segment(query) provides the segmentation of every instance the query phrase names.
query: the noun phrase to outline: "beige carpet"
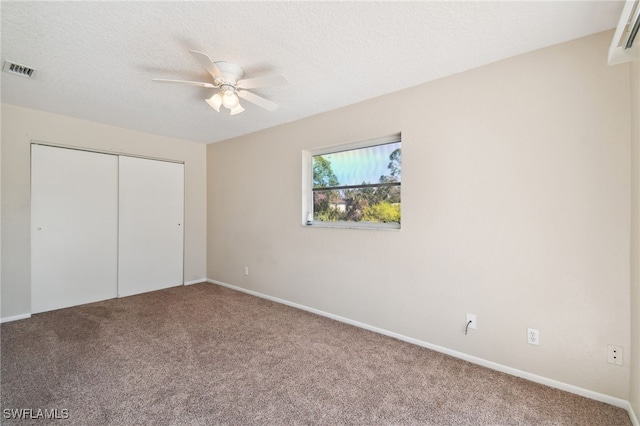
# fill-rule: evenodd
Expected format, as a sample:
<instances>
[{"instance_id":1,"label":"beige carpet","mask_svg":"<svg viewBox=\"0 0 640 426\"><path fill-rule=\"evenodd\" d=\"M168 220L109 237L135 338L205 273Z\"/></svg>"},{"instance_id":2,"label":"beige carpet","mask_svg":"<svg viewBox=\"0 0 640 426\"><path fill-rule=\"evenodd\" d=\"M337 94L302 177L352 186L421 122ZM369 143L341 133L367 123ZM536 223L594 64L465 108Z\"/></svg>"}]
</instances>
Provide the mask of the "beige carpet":
<instances>
[{"instance_id":1,"label":"beige carpet","mask_svg":"<svg viewBox=\"0 0 640 426\"><path fill-rule=\"evenodd\" d=\"M42 420L6 420L4 409L32 409L31 416L38 416L38 409L56 410L59 417L66 413L69 417L47 422L60 425L282 425L287 424L368 425L631 425L625 410L494 371L391 338L211 284L204 283L34 315L31 319L1 324L1 400L3 424L44 424Z\"/></svg>"}]
</instances>

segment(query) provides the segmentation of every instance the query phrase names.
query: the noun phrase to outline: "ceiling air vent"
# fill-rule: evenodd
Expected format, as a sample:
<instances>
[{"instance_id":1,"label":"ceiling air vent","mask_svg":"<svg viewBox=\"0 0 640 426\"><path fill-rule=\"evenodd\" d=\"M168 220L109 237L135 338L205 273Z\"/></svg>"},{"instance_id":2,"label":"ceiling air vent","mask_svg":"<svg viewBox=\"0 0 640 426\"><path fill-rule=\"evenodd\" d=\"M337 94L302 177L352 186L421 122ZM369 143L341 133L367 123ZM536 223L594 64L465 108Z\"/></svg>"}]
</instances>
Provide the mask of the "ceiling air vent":
<instances>
[{"instance_id":1,"label":"ceiling air vent","mask_svg":"<svg viewBox=\"0 0 640 426\"><path fill-rule=\"evenodd\" d=\"M28 67L24 65L17 64L6 60L2 71L12 74L17 75L28 78L35 78L35 69Z\"/></svg>"}]
</instances>

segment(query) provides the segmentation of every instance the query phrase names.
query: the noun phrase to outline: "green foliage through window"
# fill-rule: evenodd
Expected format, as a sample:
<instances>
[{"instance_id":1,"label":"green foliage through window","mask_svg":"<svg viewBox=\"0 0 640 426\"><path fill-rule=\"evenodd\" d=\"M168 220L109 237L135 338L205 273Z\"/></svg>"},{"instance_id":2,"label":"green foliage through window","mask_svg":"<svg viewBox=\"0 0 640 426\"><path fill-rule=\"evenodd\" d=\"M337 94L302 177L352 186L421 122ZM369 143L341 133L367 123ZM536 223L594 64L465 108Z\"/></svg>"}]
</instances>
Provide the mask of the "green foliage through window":
<instances>
[{"instance_id":1,"label":"green foliage through window","mask_svg":"<svg viewBox=\"0 0 640 426\"><path fill-rule=\"evenodd\" d=\"M391 143L350 150L312 156L313 180L313 213L314 221L331 222L400 223L401 219L401 142Z\"/></svg>"}]
</instances>

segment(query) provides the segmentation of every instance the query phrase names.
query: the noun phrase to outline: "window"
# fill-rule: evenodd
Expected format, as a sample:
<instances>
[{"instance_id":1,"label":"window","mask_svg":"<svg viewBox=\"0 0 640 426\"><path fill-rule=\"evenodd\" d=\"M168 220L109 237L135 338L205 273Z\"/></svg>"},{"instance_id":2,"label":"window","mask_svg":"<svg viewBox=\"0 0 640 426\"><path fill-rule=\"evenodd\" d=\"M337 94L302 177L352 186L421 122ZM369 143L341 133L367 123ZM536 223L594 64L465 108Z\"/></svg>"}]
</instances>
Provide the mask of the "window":
<instances>
[{"instance_id":1,"label":"window","mask_svg":"<svg viewBox=\"0 0 640 426\"><path fill-rule=\"evenodd\" d=\"M326 150L310 152L307 157L310 161L310 173L311 188L308 198L306 225L379 228L400 228L401 218L401 144L400 135Z\"/></svg>"}]
</instances>

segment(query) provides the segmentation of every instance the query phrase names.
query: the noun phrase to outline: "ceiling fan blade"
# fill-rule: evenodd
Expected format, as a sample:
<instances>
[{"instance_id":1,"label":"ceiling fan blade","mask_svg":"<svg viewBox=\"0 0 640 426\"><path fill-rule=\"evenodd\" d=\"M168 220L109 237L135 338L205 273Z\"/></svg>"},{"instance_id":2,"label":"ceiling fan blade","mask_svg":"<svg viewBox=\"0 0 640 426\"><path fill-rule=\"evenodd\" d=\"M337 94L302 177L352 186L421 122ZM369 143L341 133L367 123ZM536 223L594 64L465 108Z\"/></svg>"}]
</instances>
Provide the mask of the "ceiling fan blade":
<instances>
[{"instance_id":1,"label":"ceiling fan blade","mask_svg":"<svg viewBox=\"0 0 640 426\"><path fill-rule=\"evenodd\" d=\"M151 80L161 82L177 83L203 87L208 88L215 88L219 86L217 86L213 84L204 82L190 81L179 80L163 79L154 78Z\"/></svg>"},{"instance_id":2,"label":"ceiling fan blade","mask_svg":"<svg viewBox=\"0 0 640 426\"><path fill-rule=\"evenodd\" d=\"M279 75L274 75L252 78L238 81L236 87L243 89L250 89L254 88L275 86L288 84L286 76L277 74Z\"/></svg>"},{"instance_id":3,"label":"ceiling fan blade","mask_svg":"<svg viewBox=\"0 0 640 426\"><path fill-rule=\"evenodd\" d=\"M210 58L207 54L193 50L188 50L194 57L212 76L216 80L224 80L224 77L222 73L215 64Z\"/></svg>"},{"instance_id":4,"label":"ceiling fan blade","mask_svg":"<svg viewBox=\"0 0 640 426\"><path fill-rule=\"evenodd\" d=\"M279 108L277 104L259 96L251 92L244 90L238 90L237 95L242 98L269 111L273 111Z\"/></svg>"}]
</instances>

